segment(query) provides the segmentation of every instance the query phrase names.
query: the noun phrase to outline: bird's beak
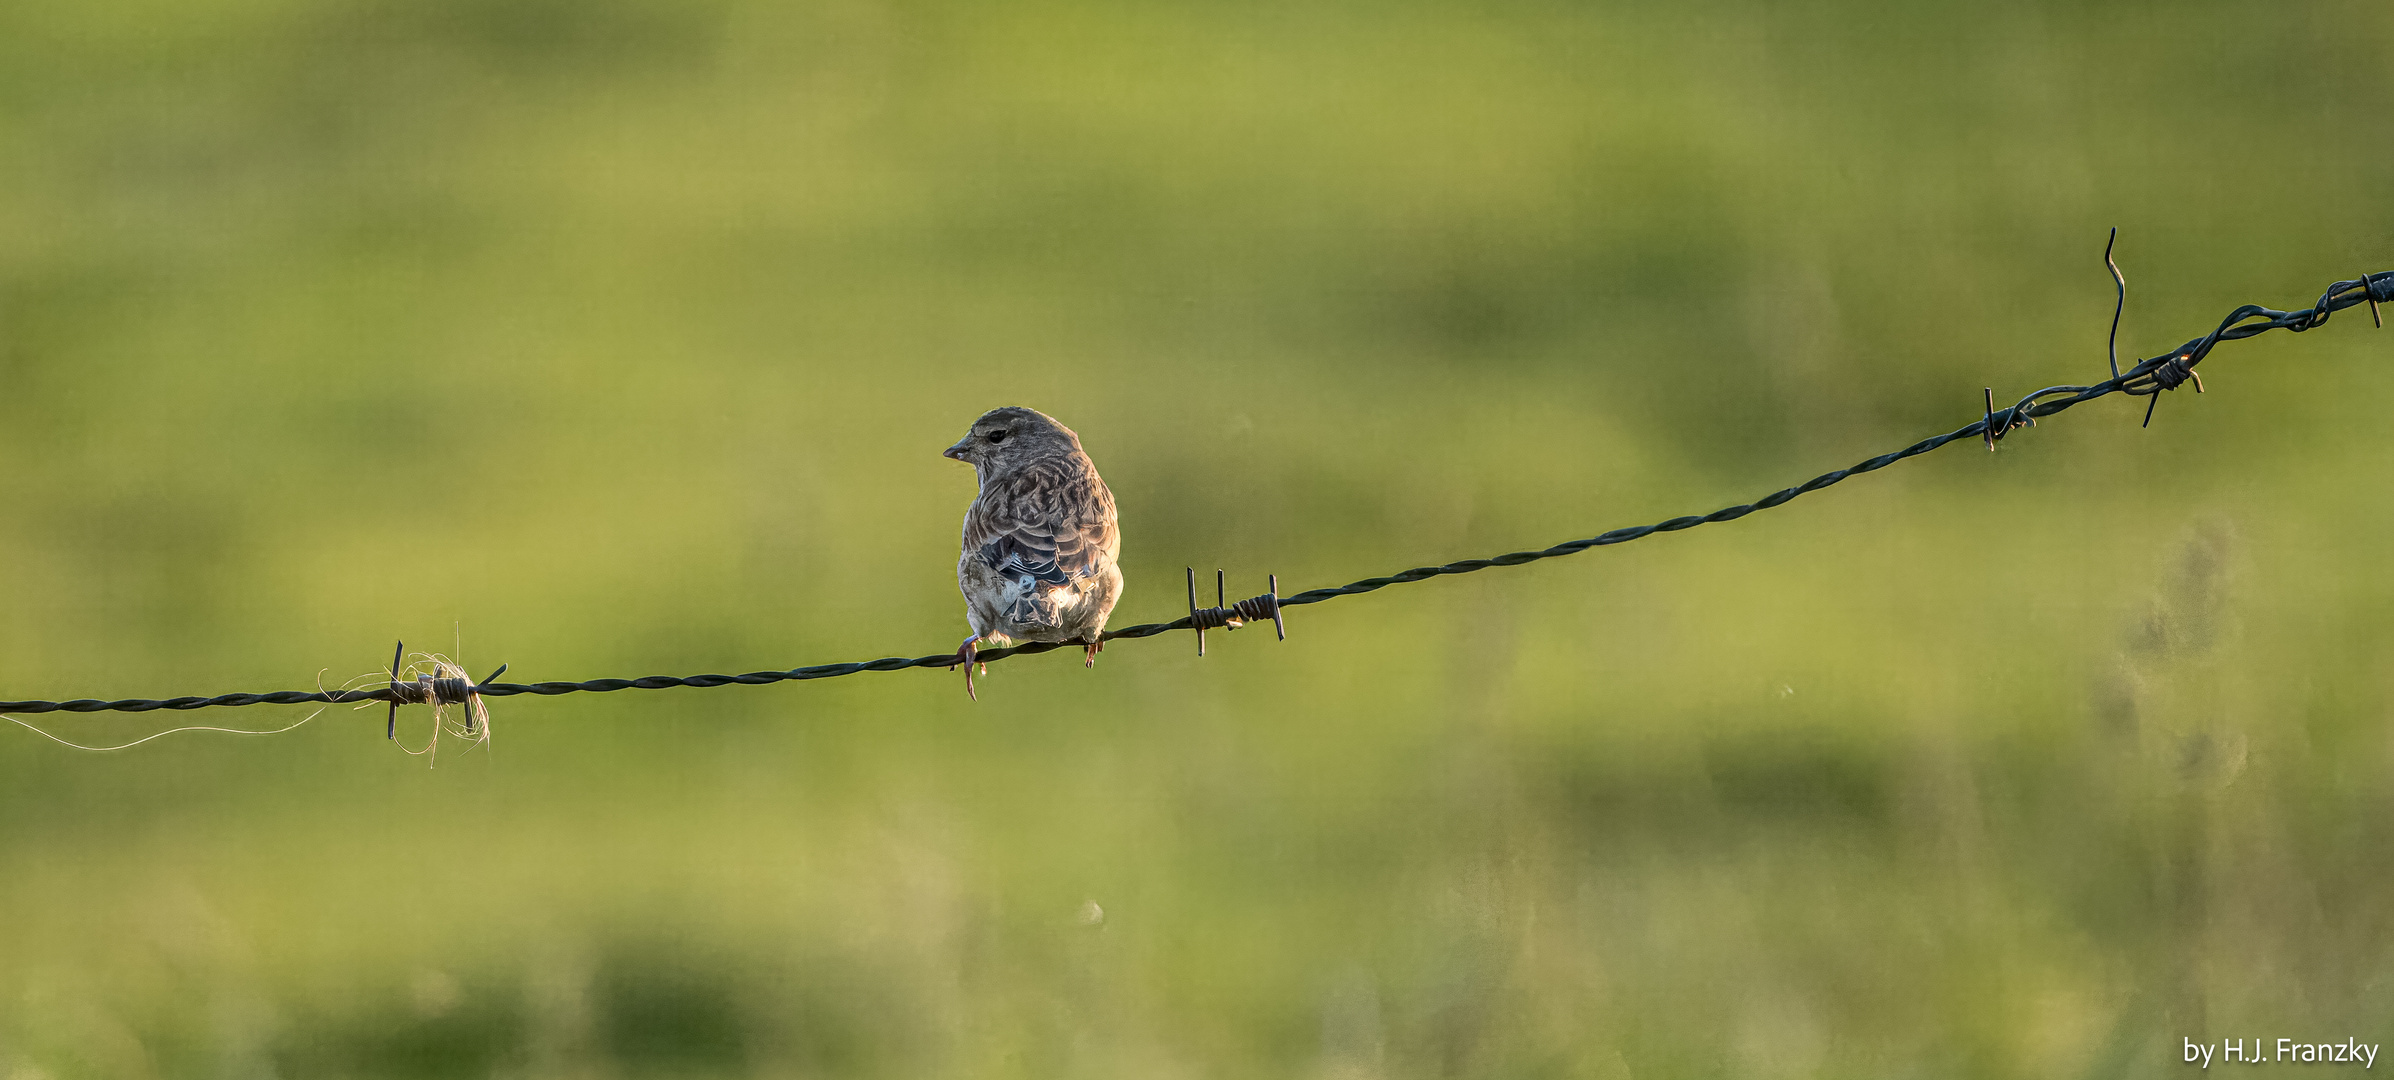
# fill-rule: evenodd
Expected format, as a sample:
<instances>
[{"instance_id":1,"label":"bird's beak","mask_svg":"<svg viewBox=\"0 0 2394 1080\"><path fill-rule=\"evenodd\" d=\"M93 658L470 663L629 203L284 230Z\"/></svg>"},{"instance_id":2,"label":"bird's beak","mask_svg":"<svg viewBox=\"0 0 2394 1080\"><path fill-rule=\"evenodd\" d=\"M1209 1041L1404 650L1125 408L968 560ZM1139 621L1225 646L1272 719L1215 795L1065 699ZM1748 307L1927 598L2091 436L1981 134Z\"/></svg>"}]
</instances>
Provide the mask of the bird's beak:
<instances>
[{"instance_id":1,"label":"bird's beak","mask_svg":"<svg viewBox=\"0 0 2394 1080\"><path fill-rule=\"evenodd\" d=\"M942 456L962 461L967 460L965 453L971 442L969 434L965 439L959 441L942 452Z\"/></svg>"}]
</instances>

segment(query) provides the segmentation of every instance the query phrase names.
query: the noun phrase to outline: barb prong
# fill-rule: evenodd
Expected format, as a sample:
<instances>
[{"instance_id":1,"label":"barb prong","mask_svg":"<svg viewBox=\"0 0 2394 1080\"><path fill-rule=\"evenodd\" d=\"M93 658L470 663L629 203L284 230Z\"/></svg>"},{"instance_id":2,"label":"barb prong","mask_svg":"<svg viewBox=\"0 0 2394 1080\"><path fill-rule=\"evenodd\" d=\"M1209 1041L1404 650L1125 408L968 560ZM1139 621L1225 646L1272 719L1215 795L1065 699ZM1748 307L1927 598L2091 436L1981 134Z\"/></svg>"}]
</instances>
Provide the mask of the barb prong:
<instances>
[{"instance_id":1,"label":"barb prong","mask_svg":"<svg viewBox=\"0 0 2394 1080\"><path fill-rule=\"evenodd\" d=\"M395 718L398 701L397 682L397 670L404 651L404 641L400 638L396 644L390 670L390 687L392 695L386 717L386 740L395 740Z\"/></svg>"},{"instance_id":2,"label":"barb prong","mask_svg":"<svg viewBox=\"0 0 2394 1080\"><path fill-rule=\"evenodd\" d=\"M2113 380L2118 380L2121 374L2117 364L2116 340L2121 314L2124 309L2125 289L2124 277L2112 257L2113 246L2116 242L2117 228L2112 227L2105 251L2105 260L2115 281L2117 292L2114 315L2107 344L2107 355Z\"/></svg>"},{"instance_id":3,"label":"barb prong","mask_svg":"<svg viewBox=\"0 0 2394 1080\"><path fill-rule=\"evenodd\" d=\"M1196 633L1197 641L1197 654L1202 658L1205 654L1204 635L1205 625L1198 617L1198 610L1195 603L1195 580L1193 567L1187 567L1188 602L1190 622Z\"/></svg>"}]
</instances>

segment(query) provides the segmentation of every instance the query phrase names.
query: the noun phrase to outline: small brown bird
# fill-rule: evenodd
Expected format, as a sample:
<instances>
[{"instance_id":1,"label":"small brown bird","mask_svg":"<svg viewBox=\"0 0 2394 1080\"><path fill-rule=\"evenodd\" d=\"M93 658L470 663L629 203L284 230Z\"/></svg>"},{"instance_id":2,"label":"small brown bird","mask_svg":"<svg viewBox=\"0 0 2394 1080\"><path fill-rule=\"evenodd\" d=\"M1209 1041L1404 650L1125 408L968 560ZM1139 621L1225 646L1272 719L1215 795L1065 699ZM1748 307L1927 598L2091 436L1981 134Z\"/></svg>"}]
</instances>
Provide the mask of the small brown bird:
<instances>
[{"instance_id":1,"label":"small brown bird","mask_svg":"<svg viewBox=\"0 0 2394 1080\"><path fill-rule=\"evenodd\" d=\"M1123 588L1118 561L1120 538L1114 499L1072 430L1034 409L1004 406L984 414L944 455L974 465L980 490L964 517L958 579L972 633L961 643L956 662L964 666L968 693L975 698L973 668L981 645L1002 648L1022 642L1076 642L1087 647L1085 666L1093 666L1107 619Z\"/></svg>"}]
</instances>

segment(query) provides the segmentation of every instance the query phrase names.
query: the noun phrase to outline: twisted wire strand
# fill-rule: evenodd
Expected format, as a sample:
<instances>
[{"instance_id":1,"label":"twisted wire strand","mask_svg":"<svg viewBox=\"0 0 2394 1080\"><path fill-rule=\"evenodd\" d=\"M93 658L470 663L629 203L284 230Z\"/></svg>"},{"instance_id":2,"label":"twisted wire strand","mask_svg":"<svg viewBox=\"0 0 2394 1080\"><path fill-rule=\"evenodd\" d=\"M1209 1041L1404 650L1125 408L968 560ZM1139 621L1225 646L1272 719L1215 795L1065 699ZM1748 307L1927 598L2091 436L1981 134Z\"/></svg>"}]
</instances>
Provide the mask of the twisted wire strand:
<instances>
[{"instance_id":1,"label":"twisted wire strand","mask_svg":"<svg viewBox=\"0 0 2394 1080\"><path fill-rule=\"evenodd\" d=\"M2301 332L2323 325L2334 312L2362 304L2394 303L2394 270L2333 283L2311 308L2288 312L2250 304L2235 309L2211 331L2170 351L2135 363L2129 371L2096 384L2048 386L1963 427L1813 478L1748 503L1646 525L1627 527L1541 549L1422 567L1280 597L1281 608L1311 604L1433 578L1523 564L1739 518L1974 436L1998 441L2015 428L2113 393L2144 397L2173 389L2194 378L2194 369L2219 344L2279 329ZM477 684L469 690L486 697L613 692L623 690L770 684L912 668L952 666L958 658L955 652L909 658L897 657L732 675L710 674L560 682ZM421 702L423 692L408 684L370 689L307 692L287 691L153 699L39 701L0 701L0 713L137 712L271 704L386 702ZM1105 641L1144 638L1193 627L1185 617L1168 622L1141 624L1104 633ZM1080 645L1043 642L981 652L976 659L984 663Z\"/></svg>"}]
</instances>

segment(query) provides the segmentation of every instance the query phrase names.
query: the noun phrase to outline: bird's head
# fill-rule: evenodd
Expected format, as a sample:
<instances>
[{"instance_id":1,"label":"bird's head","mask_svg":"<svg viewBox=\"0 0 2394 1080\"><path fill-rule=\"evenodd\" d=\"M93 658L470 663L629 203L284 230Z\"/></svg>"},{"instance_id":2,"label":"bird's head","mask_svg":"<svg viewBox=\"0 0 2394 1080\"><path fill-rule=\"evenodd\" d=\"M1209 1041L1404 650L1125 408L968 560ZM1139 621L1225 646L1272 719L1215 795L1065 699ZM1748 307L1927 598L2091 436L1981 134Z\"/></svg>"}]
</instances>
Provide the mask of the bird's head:
<instances>
[{"instance_id":1,"label":"bird's head","mask_svg":"<svg viewBox=\"0 0 2394 1080\"><path fill-rule=\"evenodd\" d=\"M1010 406L991 410L973 423L964 438L942 452L944 456L974 464L982 478L1006 474L1022 464L1081 450L1076 433L1044 414L1026 407Z\"/></svg>"}]
</instances>

